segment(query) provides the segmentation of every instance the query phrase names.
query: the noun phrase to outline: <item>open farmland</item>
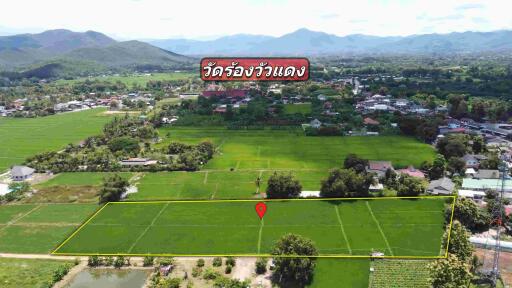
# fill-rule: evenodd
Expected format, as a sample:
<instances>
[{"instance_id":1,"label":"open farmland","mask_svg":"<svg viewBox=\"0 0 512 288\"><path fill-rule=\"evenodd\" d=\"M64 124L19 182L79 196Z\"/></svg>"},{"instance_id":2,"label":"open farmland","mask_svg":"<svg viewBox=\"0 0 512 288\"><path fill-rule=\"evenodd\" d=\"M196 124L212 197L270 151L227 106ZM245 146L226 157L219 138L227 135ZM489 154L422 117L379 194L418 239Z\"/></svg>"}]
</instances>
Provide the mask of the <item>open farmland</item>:
<instances>
[{"instance_id":1,"label":"open farmland","mask_svg":"<svg viewBox=\"0 0 512 288\"><path fill-rule=\"evenodd\" d=\"M197 77L197 73L183 72L174 72L172 73L153 73L149 75L142 74L124 75L114 76L92 77L87 77L79 78L71 80L66 80L62 79L55 82L58 85L71 85L88 80L92 81L96 80L100 81L104 81L112 83L118 82L118 81L128 86L128 87L137 86L145 87L148 81L164 81L183 80L188 79L193 77Z\"/></svg>"},{"instance_id":2,"label":"open farmland","mask_svg":"<svg viewBox=\"0 0 512 288\"><path fill-rule=\"evenodd\" d=\"M173 127L160 129L160 135L166 139L158 145L162 147L173 141L195 144L207 140L212 141L218 148L218 153L198 172L178 172L146 173L139 182L138 192L130 195L129 200L199 199L236 199L257 197L257 191L264 193L268 177L275 171L290 172L297 177L306 191L320 191L320 183L328 174L329 169L342 166L343 161L347 154L352 153L371 160L391 160L396 167L411 165L419 166L423 161L432 159L435 151L428 145L419 142L411 138L395 136L371 137L306 137L301 130L280 131L276 130L237 131L221 128L211 128L205 129ZM261 185L258 191L256 184L257 177L261 177Z\"/></svg>"},{"instance_id":3,"label":"open farmland","mask_svg":"<svg viewBox=\"0 0 512 288\"><path fill-rule=\"evenodd\" d=\"M0 118L0 171L3 171L12 165L21 163L28 157L41 152L59 150L69 143L76 143L89 136L95 135L101 132L103 127L112 117L100 114L107 109L103 108L75 112L65 113L39 118L8 118L4 117Z\"/></svg>"},{"instance_id":4,"label":"open farmland","mask_svg":"<svg viewBox=\"0 0 512 288\"><path fill-rule=\"evenodd\" d=\"M4 205L0 206L0 252L9 253L47 253L54 249L56 245L72 232L89 215L93 213L98 206L97 205L73 204L26 204L21 205Z\"/></svg>"},{"instance_id":5,"label":"open farmland","mask_svg":"<svg viewBox=\"0 0 512 288\"><path fill-rule=\"evenodd\" d=\"M401 199L379 198L337 201L317 200L287 200L267 201L268 209L263 221L259 220L254 211L255 201L173 201L151 202L113 202L108 204L74 233L55 250L54 254L86 255L97 254L116 254L137 255L154 254L177 255L265 255L270 253L273 243L286 233L300 234L313 240L320 254L324 256L367 256L373 251L383 252L386 256L421 257L436 257L444 255L444 249L441 245L441 240L444 230L444 207L447 197L433 197L417 199Z\"/></svg>"},{"instance_id":6,"label":"open farmland","mask_svg":"<svg viewBox=\"0 0 512 288\"><path fill-rule=\"evenodd\" d=\"M397 167L403 167L409 165L419 166L424 160L432 160L434 156L434 149L428 145L419 142L414 139L399 136L361 137L312 137L304 136L302 130L298 129L284 131L280 130L228 130L224 128L160 128L160 136L170 135L160 145L175 141L189 143L198 143L208 139L220 147L220 153L206 165L204 169L227 169L232 168L240 170L247 169L287 169L291 170L310 169L328 169L340 166L347 154L353 153L370 160L389 160Z\"/></svg>"},{"instance_id":7,"label":"open farmland","mask_svg":"<svg viewBox=\"0 0 512 288\"><path fill-rule=\"evenodd\" d=\"M56 270L64 266L72 267L73 265L72 261L52 260L26 259L22 259L0 258L0 284L2 288L38 287L48 287L48 282L53 276Z\"/></svg>"}]
</instances>

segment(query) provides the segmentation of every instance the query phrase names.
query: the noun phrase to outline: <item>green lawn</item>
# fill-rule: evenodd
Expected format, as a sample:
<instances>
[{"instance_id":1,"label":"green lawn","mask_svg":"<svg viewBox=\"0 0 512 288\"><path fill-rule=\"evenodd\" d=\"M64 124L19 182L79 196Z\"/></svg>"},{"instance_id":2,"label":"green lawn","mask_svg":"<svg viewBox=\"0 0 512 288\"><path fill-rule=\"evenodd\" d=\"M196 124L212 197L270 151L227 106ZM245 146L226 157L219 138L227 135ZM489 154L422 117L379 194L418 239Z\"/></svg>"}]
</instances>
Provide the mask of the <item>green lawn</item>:
<instances>
[{"instance_id":1,"label":"green lawn","mask_svg":"<svg viewBox=\"0 0 512 288\"><path fill-rule=\"evenodd\" d=\"M233 202L197 202L111 203L55 252L66 254L84 253L89 254L101 253L110 254L147 254L205 255L218 254L244 255L249 254L268 254L273 244L285 233L300 234L313 240L321 255L368 255L372 251L381 251L387 255L402 256L439 256L441 251L441 239L443 232L445 198L437 198L410 200L380 198L375 200L341 201L336 202L321 200L275 201L267 202L268 209L263 221L259 220L254 210L255 201Z\"/></svg>"},{"instance_id":2,"label":"green lawn","mask_svg":"<svg viewBox=\"0 0 512 288\"><path fill-rule=\"evenodd\" d=\"M90 204L24 204L20 205L4 205L0 206L0 252L11 253L39 253L44 254L49 252L66 237L70 235L75 228L98 208L98 205Z\"/></svg>"},{"instance_id":3,"label":"green lawn","mask_svg":"<svg viewBox=\"0 0 512 288\"><path fill-rule=\"evenodd\" d=\"M300 103L298 104L285 104L285 110L284 110L286 114L293 114L298 113L303 114L307 114L311 113L311 103Z\"/></svg>"},{"instance_id":4,"label":"green lawn","mask_svg":"<svg viewBox=\"0 0 512 288\"><path fill-rule=\"evenodd\" d=\"M185 72L174 72L172 73L153 73L150 75L146 75L142 74L138 75L125 75L115 76L95 77L79 78L71 80L57 80L55 83L58 85L71 85L88 80L96 80L108 82L115 82L119 81L130 87L134 85L145 87L147 82L152 81L161 81L182 80L191 78L199 76L195 73Z\"/></svg>"},{"instance_id":5,"label":"green lawn","mask_svg":"<svg viewBox=\"0 0 512 288\"><path fill-rule=\"evenodd\" d=\"M94 109L77 112L65 113L45 117L35 118L14 118L0 117L0 171L3 171L12 165L22 163L27 157L41 152L59 150L69 143L76 143L89 136L101 133L103 127L112 117L100 114L106 110L103 108Z\"/></svg>"},{"instance_id":6,"label":"green lawn","mask_svg":"<svg viewBox=\"0 0 512 288\"><path fill-rule=\"evenodd\" d=\"M42 287L51 280L54 273L58 268L64 265L68 265L72 266L72 263L68 261L42 260L28 259L20 259L0 258L0 287L7 288L25 288Z\"/></svg>"}]
</instances>

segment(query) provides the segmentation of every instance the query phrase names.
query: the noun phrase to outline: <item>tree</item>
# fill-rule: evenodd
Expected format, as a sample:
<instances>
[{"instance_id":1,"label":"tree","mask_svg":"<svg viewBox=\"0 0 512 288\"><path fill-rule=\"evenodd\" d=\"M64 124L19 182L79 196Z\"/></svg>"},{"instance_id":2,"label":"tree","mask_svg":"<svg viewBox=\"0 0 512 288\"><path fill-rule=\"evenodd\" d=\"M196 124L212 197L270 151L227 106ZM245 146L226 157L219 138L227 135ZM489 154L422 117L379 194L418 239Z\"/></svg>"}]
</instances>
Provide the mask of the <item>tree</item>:
<instances>
[{"instance_id":1,"label":"tree","mask_svg":"<svg viewBox=\"0 0 512 288\"><path fill-rule=\"evenodd\" d=\"M445 234L443 238L443 246L446 247L449 235L448 252L454 255L461 261L466 262L471 258L473 251L473 246L469 240L469 233L459 221L453 221L451 229L451 234L448 230Z\"/></svg>"},{"instance_id":2,"label":"tree","mask_svg":"<svg viewBox=\"0 0 512 288\"><path fill-rule=\"evenodd\" d=\"M440 154L444 156L448 159L452 157L460 157L464 156L466 152L466 148L465 144L461 138L462 137L448 136L444 138L443 138L438 141L437 146L436 146Z\"/></svg>"},{"instance_id":3,"label":"tree","mask_svg":"<svg viewBox=\"0 0 512 288\"><path fill-rule=\"evenodd\" d=\"M369 195L369 186L374 182L373 175L363 173L359 174L352 169L334 169L330 171L329 175L326 179L322 180L320 193L321 197L335 198L342 197L363 197Z\"/></svg>"},{"instance_id":4,"label":"tree","mask_svg":"<svg viewBox=\"0 0 512 288\"><path fill-rule=\"evenodd\" d=\"M463 175L465 170L465 165L466 165L465 161L461 158L457 157L450 157L448 161L447 167L450 172L454 174L457 173L460 175Z\"/></svg>"},{"instance_id":5,"label":"tree","mask_svg":"<svg viewBox=\"0 0 512 288\"><path fill-rule=\"evenodd\" d=\"M486 148L484 139L480 136L474 137L472 147L473 153L477 153L476 154L484 152Z\"/></svg>"},{"instance_id":6,"label":"tree","mask_svg":"<svg viewBox=\"0 0 512 288\"><path fill-rule=\"evenodd\" d=\"M102 187L99 194L99 202L100 204L108 202L119 201L121 198L123 193L125 193L127 188L129 185L128 181L124 179L117 174L105 177L103 181Z\"/></svg>"},{"instance_id":7,"label":"tree","mask_svg":"<svg viewBox=\"0 0 512 288\"><path fill-rule=\"evenodd\" d=\"M138 140L131 137L125 136L126 137L121 137L115 138L110 141L108 145L109 148L112 152L123 151L129 154L137 154L140 150L139 144Z\"/></svg>"},{"instance_id":8,"label":"tree","mask_svg":"<svg viewBox=\"0 0 512 288\"><path fill-rule=\"evenodd\" d=\"M273 259L274 267L274 272L272 276L273 282L280 284L291 284L300 287L302 287L310 283L312 279L316 263L315 264L316 258L312 257L288 258L290 257L276 257ZM299 235L291 234L287 234L278 240L272 250L272 255L284 255L291 256L295 255L306 256L315 256L319 254L312 241Z\"/></svg>"},{"instance_id":9,"label":"tree","mask_svg":"<svg viewBox=\"0 0 512 288\"><path fill-rule=\"evenodd\" d=\"M267 258L258 258L255 264L255 272L258 274L265 274L267 270L267 262L268 262Z\"/></svg>"},{"instance_id":10,"label":"tree","mask_svg":"<svg viewBox=\"0 0 512 288\"><path fill-rule=\"evenodd\" d=\"M429 177L431 180L435 180L443 177L445 172L446 162L446 161L443 155L437 153L436 157L433 162L431 167L428 172Z\"/></svg>"},{"instance_id":11,"label":"tree","mask_svg":"<svg viewBox=\"0 0 512 288\"><path fill-rule=\"evenodd\" d=\"M490 217L487 211L480 209L473 200L466 198L458 198L455 203L454 207L455 207L453 214L453 219L458 221L464 226L468 229L473 231L486 229L490 221ZM451 207L446 211L447 221L451 216Z\"/></svg>"},{"instance_id":12,"label":"tree","mask_svg":"<svg viewBox=\"0 0 512 288\"><path fill-rule=\"evenodd\" d=\"M355 154L348 154L344 161L344 168L347 169L351 169L351 168L358 173L360 173L364 172L366 167L368 164L368 160L361 158L360 158Z\"/></svg>"},{"instance_id":13,"label":"tree","mask_svg":"<svg viewBox=\"0 0 512 288\"><path fill-rule=\"evenodd\" d=\"M420 179L406 175L401 175L399 179L398 184L397 195L400 196L417 196L422 193L425 192L425 187L423 183Z\"/></svg>"},{"instance_id":14,"label":"tree","mask_svg":"<svg viewBox=\"0 0 512 288\"><path fill-rule=\"evenodd\" d=\"M472 278L472 275L470 271L470 265L464 261L459 260L455 255L449 254L447 259L441 259L429 264L429 273L430 275L429 280L433 287L438 288L444 287L448 288L469 287L470 282Z\"/></svg>"},{"instance_id":15,"label":"tree","mask_svg":"<svg viewBox=\"0 0 512 288\"><path fill-rule=\"evenodd\" d=\"M294 178L293 174L279 174L275 172L269 177L266 192L267 194L267 198L280 199L291 198L295 198L299 196L301 192L302 187L298 180Z\"/></svg>"}]
</instances>

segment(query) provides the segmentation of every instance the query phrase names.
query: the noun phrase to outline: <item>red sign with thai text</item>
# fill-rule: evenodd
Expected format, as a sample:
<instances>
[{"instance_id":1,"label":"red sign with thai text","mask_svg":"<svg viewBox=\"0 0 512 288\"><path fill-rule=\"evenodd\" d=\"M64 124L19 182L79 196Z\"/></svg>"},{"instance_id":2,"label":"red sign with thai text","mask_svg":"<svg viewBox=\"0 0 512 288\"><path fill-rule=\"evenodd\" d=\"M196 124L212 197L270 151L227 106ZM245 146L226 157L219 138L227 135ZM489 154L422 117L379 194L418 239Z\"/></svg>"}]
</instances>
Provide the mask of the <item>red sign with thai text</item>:
<instances>
[{"instance_id":1,"label":"red sign with thai text","mask_svg":"<svg viewBox=\"0 0 512 288\"><path fill-rule=\"evenodd\" d=\"M305 81L309 79L309 60L306 58L203 58L200 63L200 69L201 79L205 81Z\"/></svg>"}]
</instances>

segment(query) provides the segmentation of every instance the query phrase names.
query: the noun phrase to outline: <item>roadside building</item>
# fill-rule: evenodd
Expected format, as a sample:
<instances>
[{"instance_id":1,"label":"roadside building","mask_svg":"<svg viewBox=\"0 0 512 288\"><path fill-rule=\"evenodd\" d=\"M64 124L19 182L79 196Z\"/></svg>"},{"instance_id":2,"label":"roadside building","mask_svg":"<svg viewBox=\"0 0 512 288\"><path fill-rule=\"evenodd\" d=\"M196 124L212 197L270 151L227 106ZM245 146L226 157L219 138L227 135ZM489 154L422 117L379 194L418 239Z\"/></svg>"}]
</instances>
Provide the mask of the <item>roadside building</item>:
<instances>
[{"instance_id":1,"label":"roadside building","mask_svg":"<svg viewBox=\"0 0 512 288\"><path fill-rule=\"evenodd\" d=\"M483 169L479 169L473 176L473 178L478 179L499 179L501 174L499 171L500 170Z\"/></svg>"}]
</instances>

